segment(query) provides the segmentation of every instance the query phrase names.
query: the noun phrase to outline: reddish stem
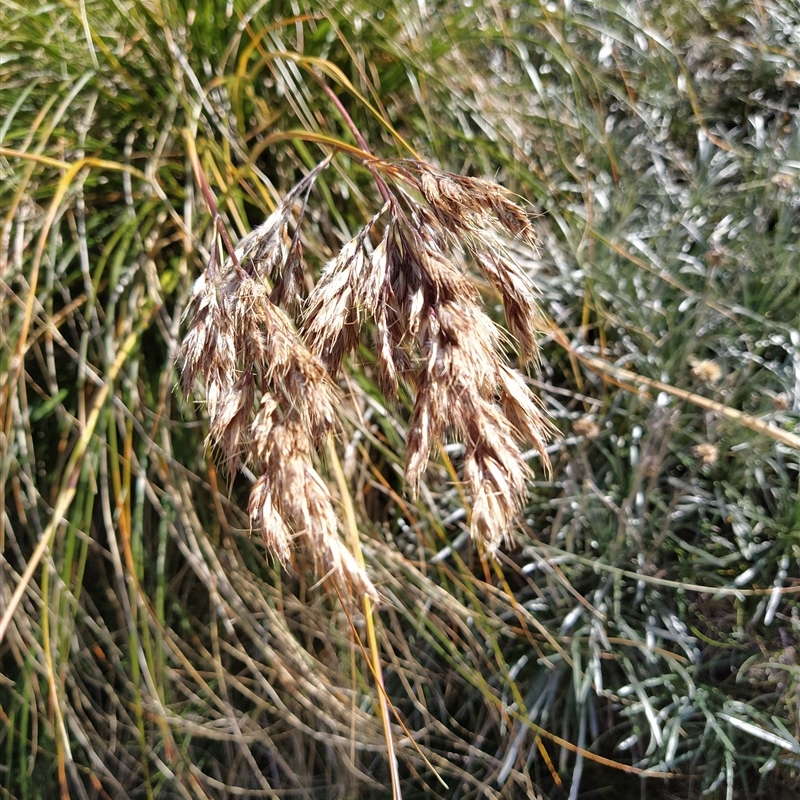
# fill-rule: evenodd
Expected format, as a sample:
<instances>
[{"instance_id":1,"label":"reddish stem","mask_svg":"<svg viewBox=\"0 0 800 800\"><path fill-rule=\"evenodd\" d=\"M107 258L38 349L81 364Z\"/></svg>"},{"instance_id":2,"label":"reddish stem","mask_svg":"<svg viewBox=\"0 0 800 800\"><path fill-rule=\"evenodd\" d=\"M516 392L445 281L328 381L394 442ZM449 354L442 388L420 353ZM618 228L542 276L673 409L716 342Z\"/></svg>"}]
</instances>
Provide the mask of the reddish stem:
<instances>
[{"instance_id":1,"label":"reddish stem","mask_svg":"<svg viewBox=\"0 0 800 800\"><path fill-rule=\"evenodd\" d=\"M371 155L371 152L367 144L360 131L336 94L319 76L312 72L310 72L337 109L354 136L359 146L366 154ZM388 203L391 199L391 194L385 181L373 165L368 162L365 164L375 178L378 189L384 201Z\"/></svg>"},{"instance_id":2,"label":"reddish stem","mask_svg":"<svg viewBox=\"0 0 800 800\"><path fill-rule=\"evenodd\" d=\"M219 211L213 194L207 181L198 156L193 161L193 165L199 180L202 193L213 219L215 225L220 234L224 246L230 257L232 262L237 269L241 269L241 267Z\"/></svg>"}]
</instances>

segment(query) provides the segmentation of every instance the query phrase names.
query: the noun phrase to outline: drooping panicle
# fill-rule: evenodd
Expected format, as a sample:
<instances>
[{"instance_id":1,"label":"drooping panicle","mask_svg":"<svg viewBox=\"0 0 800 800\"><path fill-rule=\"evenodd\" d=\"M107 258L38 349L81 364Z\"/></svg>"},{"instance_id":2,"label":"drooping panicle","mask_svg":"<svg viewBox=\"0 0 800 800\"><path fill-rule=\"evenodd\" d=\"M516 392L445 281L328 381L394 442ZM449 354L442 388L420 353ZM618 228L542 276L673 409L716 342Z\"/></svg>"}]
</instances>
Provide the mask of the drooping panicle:
<instances>
[{"instance_id":1,"label":"drooping panicle","mask_svg":"<svg viewBox=\"0 0 800 800\"><path fill-rule=\"evenodd\" d=\"M328 575L356 594L378 595L368 576L341 541L333 498L319 466L319 445L334 428L337 416L337 377L344 359L362 346L365 327L372 326L376 371L386 393L394 394L402 380L414 398L407 436L405 477L413 494L423 479L434 444L449 436L464 442L463 477L472 499L471 532L490 554L496 552L524 504L530 469L519 448L522 441L534 444L547 468L546 443L553 430L522 374L509 366L504 350L510 338L518 343L523 359L536 361L538 315L535 288L512 253L537 244L529 215L494 183L444 172L420 161L370 162L383 171L383 206L328 262L305 300L301 291L308 275L303 260L300 227L312 187L327 158L294 187L265 222L239 242L232 260L213 247L207 271L194 285L192 318L180 354L186 388L200 381L205 387L211 441L221 451L231 472L247 460L257 477L249 502L250 523L281 562L288 565L296 542L304 543L320 575ZM468 271L471 262L503 301L509 338L483 310L479 292ZM300 331L283 308L294 309Z\"/></svg>"},{"instance_id":2,"label":"drooping panicle","mask_svg":"<svg viewBox=\"0 0 800 800\"><path fill-rule=\"evenodd\" d=\"M346 594L378 596L371 581L339 539L333 499L313 465L314 447L330 433L336 420L337 391L329 370L298 334L289 316L277 304L300 307L299 235L289 238L288 232L297 195L308 190L327 160L306 176L262 225L243 238L235 249L236 260L213 258L193 289L191 321L179 355L187 389L198 380L205 386L210 441L221 453L231 475L247 460L259 475L250 495L249 514L252 527L260 532L268 549L286 566L290 562L293 542L304 541L318 572L339 583Z\"/></svg>"}]
</instances>

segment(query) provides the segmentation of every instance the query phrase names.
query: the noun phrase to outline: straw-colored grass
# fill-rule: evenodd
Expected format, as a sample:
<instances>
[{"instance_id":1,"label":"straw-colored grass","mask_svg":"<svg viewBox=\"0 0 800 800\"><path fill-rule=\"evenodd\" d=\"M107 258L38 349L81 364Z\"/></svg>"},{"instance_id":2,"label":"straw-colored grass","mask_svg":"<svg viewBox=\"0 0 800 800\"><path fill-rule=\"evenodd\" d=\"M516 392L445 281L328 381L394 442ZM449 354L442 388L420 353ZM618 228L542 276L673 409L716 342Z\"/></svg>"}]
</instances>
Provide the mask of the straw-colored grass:
<instances>
[{"instance_id":1,"label":"straw-colored grass","mask_svg":"<svg viewBox=\"0 0 800 800\"><path fill-rule=\"evenodd\" d=\"M0 794L6 798L575 798L586 797L791 798L800 774L800 538L800 360L800 147L799 13L793 2L415 3L75 0L52 4L9 1L0 12Z\"/></svg>"}]
</instances>

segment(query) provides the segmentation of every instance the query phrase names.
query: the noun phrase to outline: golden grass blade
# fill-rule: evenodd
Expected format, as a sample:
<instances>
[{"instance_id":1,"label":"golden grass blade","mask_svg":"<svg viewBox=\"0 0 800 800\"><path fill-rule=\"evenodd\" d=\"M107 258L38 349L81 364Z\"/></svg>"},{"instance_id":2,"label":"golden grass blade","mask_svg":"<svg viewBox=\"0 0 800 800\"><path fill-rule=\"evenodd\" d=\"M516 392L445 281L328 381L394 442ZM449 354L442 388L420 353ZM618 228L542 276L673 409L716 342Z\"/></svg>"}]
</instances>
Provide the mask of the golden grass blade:
<instances>
[{"instance_id":1,"label":"golden grass blade","mask_svg":"<svg viewBox=\"0 0 800 800\"><path fill-rule=\"evenodd\" d=\"M378 697L378 705L385 736L392 787L393 800L402 800L397 758L394 747L394 741L391 729L391 721L385 688L383 682L380 652L375 629L374 610L372 600L365 594L363 598L363 605L373 674L376 682L376 690ZM360 542L359 533L349 489L335 446L332 434L329 434L327 441L328 456L334 471L345 514L345 521L350 539L350 545L359 567L365 571L366 566Z\"/></svg>"},{"instance_id":2,"label":"golden grass blade","mask_svg":"<svg viewBox=\"0 0 800 800\"><path fill-rule=\"evenodd\" d=\"M759 419L700 395L610 364L602 360L578 351L572 347L564 333L551 319L547 321L556 341L573 356L596 372L609 376L631 391L635 391L636 384L670 394L693 404L714 412L730 420L782 443L793 449L800 451L800 437L773 424Z\"/></svg>"},{"instance_id":3,"label":"golden grass blade","mask_svg":"<svg viewBox=\"0 0 800 800\"><path fill-rule=\"evenodd\" d=\"M35 571L51 544L58 528L65 516L75 495L77 484L83 464L83 457L96 428L99 417L113 383L127 359L137 345L142 330L146 328L156 311L156 307L152 306L148 309L144 310L135 330L128 335L122 345L113 364L108 369L106 381L98 390L84 429L74 448L65 468L63 481L54 507L52 516L36 548L29 559L27 566L0 620L0 643L3 640L8 627Z\"/></svg>"},{"instance_id":4,"label":"golden grass blade","mask_svg":"<svg viewBox=\"0 0 800 800\"><path fill-rule=\"evenodd\" d=\"M577 353L579 359L593 369L621 381L643 385L656 390L665 392L693 404L714 412L745 427L765 435L800 452L800 437L773 424L744 413L698 394L638 374L609 364L603 360Z\"/></svg>"},{"instance_id":5,"label":"golden grass blade","mask_svg":"<svg viewBox=\"0 0 800 800\"><path fill-rule=\"evenodd\" d=\"M404 147L413 158L420 158L413 147L396 129L352 84L345 74L334 64L326 59L284 51L273 51L265 53L259 61L251 68L251 72L257 71L262 65L278 58L295 62L313 74L314 66L333 79L349 92L359 103L371 113L374 117L395 139L398 143Z\"/></svg>"}]
</instances>

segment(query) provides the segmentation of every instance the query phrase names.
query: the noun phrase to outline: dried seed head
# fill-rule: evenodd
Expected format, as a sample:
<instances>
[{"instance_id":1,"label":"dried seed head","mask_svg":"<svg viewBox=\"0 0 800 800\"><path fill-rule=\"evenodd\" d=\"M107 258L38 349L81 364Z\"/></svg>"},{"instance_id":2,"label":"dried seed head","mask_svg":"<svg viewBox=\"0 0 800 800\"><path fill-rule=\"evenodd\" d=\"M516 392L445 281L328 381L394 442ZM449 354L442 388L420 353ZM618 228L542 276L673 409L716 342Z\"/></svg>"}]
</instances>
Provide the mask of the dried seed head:
<instances>
[{"instance_id":1,"label":"dried seed head","mask_svg":"<svg viewBox=\"0 0 800 800\"><path fill-rule=\"evenodd\" d=\"M287 228L291 210L287 203L283 203L264 222L241 240L235 250L237 258L244 268L256 277L263 279L272 279L279 275L288 253L288 245Z\"/></svg>"},{"instance_id":2,"label":"dried seed head","mask_svg":"<svg viewBox=\"0 0 800 800\"><path fill-rule=\"evenodd\" d=\"M290 560L290 554L291 534L273 499L273 495L269 476L265 474L260 477L252 489L249 502L249 514L252 527L260 532L268 550L279 559L282 565L287 566Z\"/></svg>"},{"instance_id":3,"label":"dried seed head","mask_svg":"<svg viewBox=\"0 0 800 800\"><path fill-rule=\"evenodd\" d=\"M409 381L416 393L407 436L406 477L413 493L424 473L435 441L451 434L465 443L464 478L472 495L471 531L491 554L498 548L523 504L530 471L520 452L521 441L533 443L547 469L546 442L554 430L521 374L509 368L502 352L506 338L481 308L479 295L466 269L472 259L503 301L508 328L527 360L535 360L538 313L533 286L512 255L509 237L531 246L537 245L528 214L494 183L447 173L418 161L371 162L386 169L388 199L382 209L329 261L304 305L300 297L305 274L300 239L300 226L311 186L328 159L304 177L263 224L239 241L234 259L223 259L215 247L205 275L194 285L192 321L179 354L186 390L199 380L205 385L211 440L223 453L232 472L246 459L258 475L249 504L251 523L284 565L289 562L293 538L304 543L317 569L356 595L378 596L369 578L342 543L330 491L314 465L318 443L332 428L336 418L337 390L333 380L345 356L358 348L364 323L373 323L377 371L387 392L395 392L399 380ZM283 308L302 307L300 334Z\"/></svg>"},{"instance_id":4,"label":"dried seed head","mask_svg":"<svg viewBox=\"0 0 800 800\"><path fill-rule=\"evenodd\" d=\"M289 241L287 231L295 198L308 187L327 159L299 184L268 219L238 244L233 258L218 264L215 248L206 273L194 285L191 320L179 357L187 389L199 379L205 384L211 442L222 451L231 473L248 457L259 474L250 496L249 511L252 528L259 530L269 550L284 564L289 564L292 536L303 539L319 572L330 575L348 594L378 596L373 584L338 537L336 516L328 488L313 466L314 443L330 431L335 421L336 391L328 370L297 334L288 315L275 304L296 301L302 272L299 238ZM373 309L378 303L374 284L362 300L361 284L370 285L363 277L365 229L358 241L343 254L340 269L331 269L331 279L321 281L322 293L313 303L309 331L326 345L338 339L343 328L338 317L365 301ZM333 280L341 274L351 296L344 296ZM341 351L353 343L347 339Z\"/></svg>"},{"instance_id":5,"label":"dried seed head","mask_svg":"<svg viewBox=\"0 0 800 800\"><path fill-rule=\"evenodd\" d=\"M252 411L254 396L254 384L252 374L244 372L235 383L225 386L211 412L209 435L212 442L219 446L227 461L229 474L234 476L245 448L240 448L241 433L245 430Z\"/></svg>"},{"instance_id":6,"label":"dried seed head","mask_svg":"<svg viewBox=\"0 0 800 800\"><path fill-rule=\"evenodd\" d=\"M425 469L432 444L450 428L466 445L464 475L473 499L471 533L492 554L500 544L524 501L529 470L521 455L517 440L530 440L539 451L547 465L546 440L552 430L543 413L521 376L503 364L497 352L497 331L477 305L473 295L427 307L427 321L418 334L424 357L417 374L416 399L408 430L406 478L414 492Z\"/></svg>"},{"instance_id":7,"label":"dried seed head","mask_svg":"<svg viewBox=\"0 0 800 800\"><path fill-rule=\"evenodd\" d=\"M509 538L510 525L521 509L530 475L527 465L520 458L509 460L510 451L499 440L490 444L488 438L486 443L468 450L465 456L464 475L472 497L472 510L470 528L472 536L483 543L489 555L493 555L504 540Z\"/></svg>"},{"instance_id":8,"label":"dried seed head","mask_svg":"<svg viewBox=\"0 0 800 800\"><path fill-rule=\"evenodd\" d=\"M782 392L772 397L772 403L776 410L783 411L788 410L791 406L791 398L788 392Z\"/></svg>"},{"instance_id":9,"label":"dried seed head","mask_svg":"<svg viewBox=\"0 0 800 800\"><path fill-rule=\"evenodd\" d=\"M522 357L527 362L536 362L538 357L538 347L535 334L541 326L541 319L532 285L530 281L514 261L501 255L489 254L477 262L482 272L502 298L509 331L519 344Z\"/></svg>"},{"instance_id":10,"label":"dried seed head","mask_svg":"<svg viewBox=\"0 0 800 800\"><path fill-rule=\"evenodd\" d=\"M713 244L705 253L706 264L711 267L716 267L722 264L728 255L728 251L725 247L718 244Z\"/></svg>"},{"instance_id":11,"label":"dried seed head","mask_svg":"<svg viewBox=\"0 0 800 800\"><path fill-rule=\"evenodd\" d=\"M509 200L501 190L492 194L490 198L492 209L498 221L504 230L513 237L522 240L532 247L537 248L539 244L532 222L528 214L515 203Z\"/></svg>"},{"instance_id":12,"label":"dried seed head","mask_svg":"<svg viewBox=\"0 0 800 800\"><path fill-rule=\"evenodd\" d=\"M191 303L194 307L194 312L189 330L184 338L179 355L179 362L182 368L185 392L189 392L199 374L207 381L210 374L218 363L220 343L216 332L224 323L224 313L218 299L216 288L204 273L194 284Z\"/></svg>"},{"instance_id":13,"label":"dried seed head","mask_svg":"<svg viewBox=\"0 0 800 800\"><path fill-rule=\"evenodd\" d=\"M500 366L501 405L506 417L513 427L515 438L533 445L541 456L544 469L549 472L550 464L546 449L548 440L557 434L557 430L549 421L539 399L531 392L520 373L505 366Z\"/></svg>"},{"instance_id":14,"label":"dried seed head","mask_svg":"<svg viewBox=\"0 0 800 800\"><path fill-rule=\"evenodd\" d=\"M291 415L272 428L266 455L264 477L269 486L281 516L303 540L314 561L317 574L330 577L340 585L346 594L353 592L359 597L367 595L375 599L379 597L369 577L345 546L338 534L337 519L330 493L326 485L314 468L311 460L312 444L298 416Z\"/></svg>"},{"instance_id":15,"label":"dried seed head","mask_svg":"<svg viewBox=\"0 0 800 800\"><path fill-rule=\"evenodd\" d=\"M713 385L719 382L722 376L722 369L716 361L705 359L695 361L691 368L691 374L698 380L708 385Z\"/></svg>"},{"instance_id":16,"label":"dried seed head","mask_svg":"<svg viewBox=\"0 0 800 800\"><path fill-rule=\"evenodd\" d=\"M331 374L337 373L344 355L355 350L358 344L362 317L365 312L374 315L378 291L376 284L379 278L372 272L381 267L381 262L367 257L364 251L365 242L371 229L383 213L383 208L359 234L345 245L336 257L325 266L320 279L308 299L303 317L304 321L303 331L311 351L322 359Z\"/></svg>"},{"instance_id":17,"label":"dried seed head","mask_svg":"<svg viewBox=\"0 0 800 800\"><path fill-rule=\"evenodd\" d=\"M601 432L600 428L591 416L581 416L572 423L572 429L575 435L582 436L591 441L597 439Z\"/></svg>"},{"instance_id":18,"label":"dried seed head","mask_svg":"<svg viewBox=\"0 0 800 800\"><path fill-rule=\"evenodd\" d=\"M709 442L703 442L693 447L692 452L701 463L704 466L713 466L717 463L719 456L719 451L717 446Z\"/></svg>"},{"instance_id":19,"label":"dried seed head","mask_svg":"<svg viewBox=\"0 0 800 800\"><path fill-rule=\"evenodd\" d=\"M776 82L781 88L796 87L800 87L800 70L794 69L789 69L781 75L778 78Z\"/></svg>"},{"instance_id":20,"label":"dried seed head","mask_svg":"<svg viewBox=\"0 0 800 800\"><path fill-rule=\"evenodd\" d=\"M441 193L439 189L438 181L434 177L431 171L427 170L423 170L420 176L420 187L423 195L428 203L435 207L439 205L441 201Z\"/></svg>"},{"instance_id":21,"label":"dried seed head","mask_svg":"<svg viewBox=\"0 0 800 800\"><path fill-rule=\"evenodd\" d=\"M509 199L508 192L496 184L476 178L460 176L436 169L422 162L408 160L395 165L395 169L399 176L422 194L440 224L456 237L474 234L480 235L482 228L496 226L511 236L521 240L533 247L538 247L538 241L530 218L524 209Z\"/></svg>"},{"instance_id":22,"label":"dried seed head","mask_svg":"<svg viewBox=\"0 0 800 800\"><path fill-rule=\"evenodd\" d=\"M264 393L259 404L259 409L252 423L251 436L256 457L261 461L267 461L270 445L270 435L276 420L276 413L279 407L278 400L271 393Z\"/></svg>"}]
</instances>

